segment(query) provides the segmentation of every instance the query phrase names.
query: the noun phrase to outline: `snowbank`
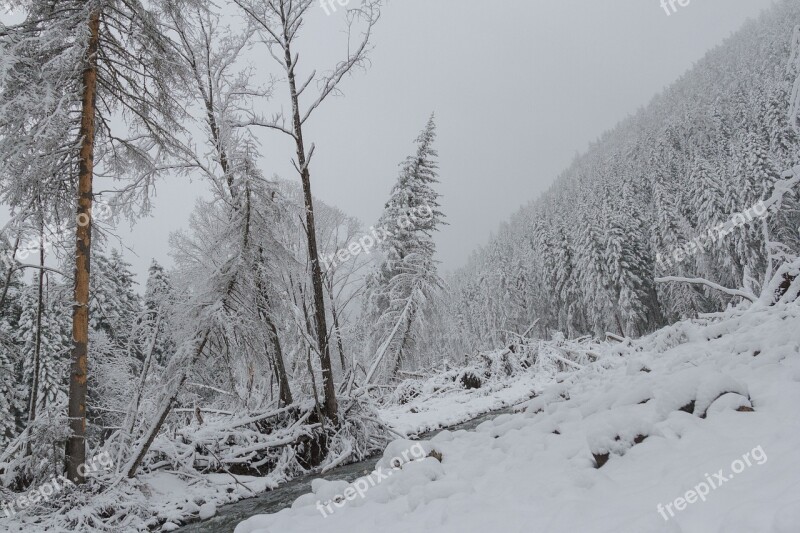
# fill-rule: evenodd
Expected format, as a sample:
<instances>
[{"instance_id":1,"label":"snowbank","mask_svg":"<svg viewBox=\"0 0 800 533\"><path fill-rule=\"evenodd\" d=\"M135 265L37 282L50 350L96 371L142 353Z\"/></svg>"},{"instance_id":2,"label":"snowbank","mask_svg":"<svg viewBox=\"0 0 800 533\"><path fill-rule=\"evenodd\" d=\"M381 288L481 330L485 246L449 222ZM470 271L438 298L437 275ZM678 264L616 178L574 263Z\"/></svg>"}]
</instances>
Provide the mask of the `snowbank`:
<instances>
[{"instance_id":1,"label":"snowbank","mask_svg":"<svg viewBox=\"0 0 800 533\"><path fill-rule=\"evenodd\" d=\"M322 481L290 508L273 515L255 516L237 526L236 533L380 531L384 533L415 531L460 532L510 531L547 532L795 533L800 530L800 371L800 312L796 304L732 313L716 321L682 322L631 344L608 347L598 360L573 373L528 402L524 411L483 423L475 432L443 432L424 445L441 455L404 465L389 478L323 517L316 504L331 489ZM407 443L399 440L386 451L389 456Z\"/></svg>"}]
</instances>

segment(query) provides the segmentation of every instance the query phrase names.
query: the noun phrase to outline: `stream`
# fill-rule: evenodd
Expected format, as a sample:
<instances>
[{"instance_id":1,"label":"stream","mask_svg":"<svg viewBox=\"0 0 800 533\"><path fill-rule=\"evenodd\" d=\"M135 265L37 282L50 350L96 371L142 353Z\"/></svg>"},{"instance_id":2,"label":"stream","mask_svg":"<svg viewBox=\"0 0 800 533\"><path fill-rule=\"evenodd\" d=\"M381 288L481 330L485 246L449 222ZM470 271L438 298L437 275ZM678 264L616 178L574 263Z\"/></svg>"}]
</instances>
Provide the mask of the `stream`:
<instances>
[{"instance_id":1,"label":"stream","mask_svg":"<svg viewBox=\"0 0 800 533\"><path fill-rule=\"evenodd\" d=\"M299 496L311 492L311 484L314 479L321 477L328 480L345 480L350 482L372 471L381 456L377 455L359 462L340 466L324 474L309 474L290 481L271 491L265 492L255 497L222 506L214 517L204 521L194 522L175 530L180 533L231 533L240 522L254 515L275 513L290 506ZM484 421L492 419L500 415L511 412L511 407L490 412L465 422L436 430L420 435L420 439L429 439L444 430L472 430Z\"/></svg>"}]
</instances>

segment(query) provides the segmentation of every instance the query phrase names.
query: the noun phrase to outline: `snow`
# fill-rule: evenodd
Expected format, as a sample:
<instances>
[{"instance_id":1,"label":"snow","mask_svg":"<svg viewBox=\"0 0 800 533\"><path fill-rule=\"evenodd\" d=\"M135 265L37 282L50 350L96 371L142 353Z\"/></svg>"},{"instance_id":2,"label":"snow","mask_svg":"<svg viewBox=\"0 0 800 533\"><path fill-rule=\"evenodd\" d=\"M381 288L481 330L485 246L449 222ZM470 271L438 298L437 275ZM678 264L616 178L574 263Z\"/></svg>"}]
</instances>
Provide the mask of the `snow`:
<instances>
[{"instance_id":1,"label":"snow","mask_svg":"<svg viewBox=\"0 0 800 533\"><path fill-rule=\"evenodd\" d=\"M749 311L732 311L721 318L682 322L627 345L605 345L600 358L543 390L516 412L482 423L475 431L444 431L423 444L427 452L436 449L443 461L430 457L405 464L391 476L323 518L316 503L346 491L347 483L314 482L313 493L299 498L291 508L272 515L255 516L239 524L234 533L379 531L386 533L417 531L458 532L471 531L662 533L796 533L800 525L800 430L797 425L800 387L800 309L795 305L771 307L753 306ZM487 406L513 403L540 386L529 374L494 395L475 390L460 395L429 400L413 414L406 410L412 403L385 411L395 427L408 430L458 418L457 405L474 414ZM388 446L380 467L413 442L401 438ZM728 478L698 500L696 490L717 473Z\"/></svg>"},{"instance_id":2,"label":"snow","mask_svg":"<svg viewBox=\"0 0 800 533\"><path fill-rule=\"evenodd\" d=\"M210 518L215 515L217 510L215 505L212 503L207 503L202 505L199 509L199 513L198 514L200 519L205 520Z\"/></svg>"},{"instance_id":3,"label":"snow","mask_svg":"<svg viewBox=\"0 0 800 533\"><path fill-rule=\"evenodd\" d=\"M199 479L183 478L168 472L156 472L142 475L142 483L146 486L147 503L153 517L160 521L167 520L161 530L169 530L168 523L183 524L189 518L205 520L215 516L219 507L227 503L231 503L277 487L280 483L272 477L233 476L225 474L208 474Z\"/></svg>"},{"instance_id":4,"label":"snow","mask_svg":"<svg viewBox=\"0 0 800 533\"><path fill-rule=\"evenodd\" d=\"M487 387L467 390L457 389L448 394L433 397L425 396L411 401L404 405L390 404L379 410L381 417L396 431L405 435L412 435L455 425L468 421L486 413L512 406L530 398L537 386L541 386L549 380L550 376L539 380L533 379L530 374L524 374L499 384L491 384Z\"/></svg>"}]
</instances>

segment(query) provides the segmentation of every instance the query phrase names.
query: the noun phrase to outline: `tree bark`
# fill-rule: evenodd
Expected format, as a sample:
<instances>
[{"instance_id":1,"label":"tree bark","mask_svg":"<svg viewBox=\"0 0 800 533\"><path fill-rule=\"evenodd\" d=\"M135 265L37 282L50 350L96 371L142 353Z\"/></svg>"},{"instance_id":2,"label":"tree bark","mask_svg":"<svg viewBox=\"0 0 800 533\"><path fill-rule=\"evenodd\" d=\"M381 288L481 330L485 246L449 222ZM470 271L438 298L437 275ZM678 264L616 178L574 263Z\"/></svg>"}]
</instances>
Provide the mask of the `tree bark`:
<instances>
[{"instance_id":1,"label":"tree bark","mask_svg":"<svg viewBox=\"0 0 800 533\"><path fill-rule=\"evenodd\" d=\"M264 318L267 323L275 357L275 366L278 380L279 390L279 395L281 407L287 406L293 404L293 399L290 386L287 375L285 365L282 349L276 327L267 310L264 314Z\"/></svg>"},{"instance_id":2,"label":"tree bark","mask_svg":"<svg viewBox=\"0 0 800 533\"><path fill-rule=\"evenodd\" d=\"M286 66L291 97L293 117L293 126L299 170L303 188L306 217L306 228L309 258L312 269L312 283L313 289L315 326L322 371L324 398L324 415L336 425L338 424L338 411L327 332L327 324L323 290L323 277L318 254L313 203L308 165L305 149L293 61L289 44L290 38L286 33L286 26L284 36L286 44L284 48Z\"/></svg>"},{"instance_id":3,"label":"tree bark","mask_svg":"<svg viewBox=\"0 0 800 533\"><path fill-rule=\"evenodd\" d=\"M78 190L73 312L72 321L73 346L71 364L68 411L70 435L66 446L66 462L67 478L76 483L83 483L85 478L80 467L86 460L86 415L90 278L91 232L91 213L93 197L92 184L94 167L95 121L97 82L97 58L99 41L100 11L94 11L89 18L89 40L87 48L86 63L83 73L83 89L80 132L81 139Z\"/></svg>"},{"instance_id":4,"label":"tree bark","mask_svg":"<svg viewBox=\"0 0 800 533\"><path fill-rule=\"evenodd\" d=\"M261 277L257 283L257 290L259 291L263 305L259 305L259 315L263 319L267 326L274 355L274 367L279 388L279 396L282 406L287 406L293 404L293 399L285 365L283 353L277 328L272 318L271 311L271 304L269 296L262 283ZM259 247L258 256L261 263L265 262L264 253L263 248Z\"/></svg>"},{"instance_id":5,"label":"tree bark","mask_svg":"<svg viewBox=\"0 0 800 533\"><path fill-rule=\"evenodd\" d=\"M414 311L412 310L408 318L408 322L398 353L393 369L389 378L394 379L397 375L402 365L403 353L407 344L410 335L413 322L414 315Z\"/></svg>"},{"instance_id":6,"label":"tree bark","mask_svg":"<svg viewBox=\"0 0 800 533\"><path fill-rule=\"evenodd\" d=\"M334 325L334 329L336 333L337 348L339 352L342 375L346 373L347 368L340 325L338 317L338 313L334 303L333 295L331 293L331 309Z\"/></svg>"}]
</instances>

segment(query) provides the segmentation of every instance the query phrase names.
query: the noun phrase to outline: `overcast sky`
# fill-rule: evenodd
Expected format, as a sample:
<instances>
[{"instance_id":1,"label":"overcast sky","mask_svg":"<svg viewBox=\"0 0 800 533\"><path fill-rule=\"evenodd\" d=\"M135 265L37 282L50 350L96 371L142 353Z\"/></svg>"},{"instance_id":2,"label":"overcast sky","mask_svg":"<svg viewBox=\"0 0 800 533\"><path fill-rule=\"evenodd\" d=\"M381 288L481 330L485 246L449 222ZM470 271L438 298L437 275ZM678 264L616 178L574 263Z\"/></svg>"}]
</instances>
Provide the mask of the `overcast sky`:
<instances>
[{"instance_id":1,"label":"overcast sky","mask_svg":"<svg viewBox=\"0 0 800 533\"><path fill-rule=\"evenodd\" d=\"M642 106L749 19L771 4L771 0L695 0L668 16L658 0L389 0L375 33L371 67L344 80L344 95L328 100L311 121L306 139L317 144L311 170L314 195L371 225L376 221L397 175L398 163L413 150L412 142L432 111L437 114L442 204L449 224L437 238L439 256L446 271L461 266L476 247L487 242L491 233L522 205L542 194L577 154L602 133ZM185 226L196 197L203 194L202 184L177 177L160 183L153 216L118 232L132 252L125 253L140 277L153 257L168 265L168 233ZM321 7L312 11L303 34L299 77L304 79L311 68L328 69L344 47L342 9L329 17ZM263 132L263 172L296 179L291 166L292 147L276 133ZM277 74L278 70L263 50L257 47L248 56L255 67ZM267 111L279 109L284 101L281 86L275 101L262 106Z\"/></svg>"}]
</instances>

